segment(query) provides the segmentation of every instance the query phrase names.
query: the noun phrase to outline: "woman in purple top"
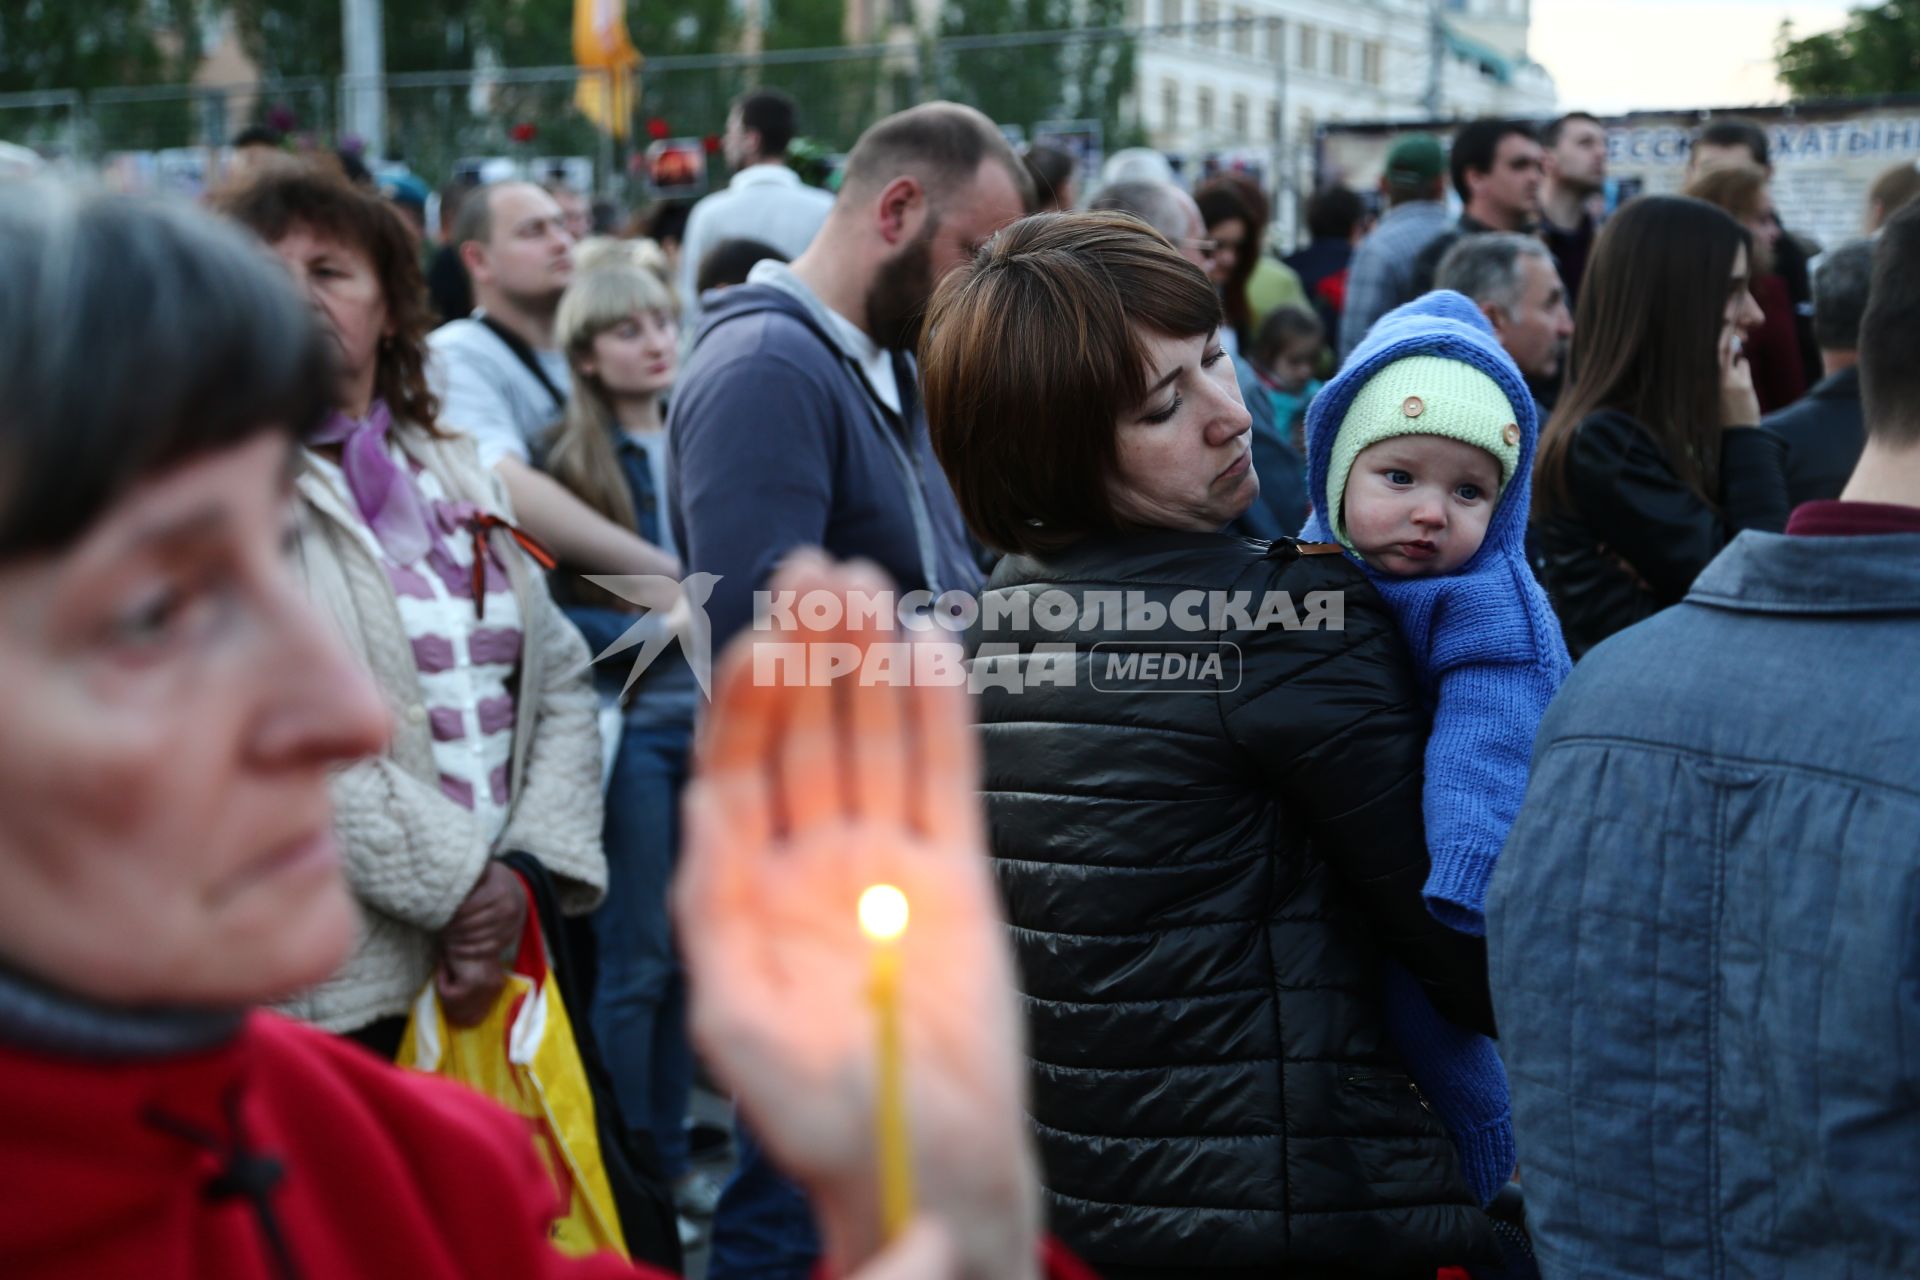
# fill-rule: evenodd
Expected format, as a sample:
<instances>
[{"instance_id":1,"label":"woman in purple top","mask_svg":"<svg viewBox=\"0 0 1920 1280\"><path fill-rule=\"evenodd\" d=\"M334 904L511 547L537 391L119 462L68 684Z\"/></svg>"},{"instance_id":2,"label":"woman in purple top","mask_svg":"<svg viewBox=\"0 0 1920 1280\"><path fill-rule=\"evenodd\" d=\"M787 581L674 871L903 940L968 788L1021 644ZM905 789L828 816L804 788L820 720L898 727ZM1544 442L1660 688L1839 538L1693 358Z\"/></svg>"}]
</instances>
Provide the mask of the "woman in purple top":
<instances>
[{"instance_id":1,"label":"woman in purple top","mask_svg":"<svg viewBox=\"0 0 1920 1280\"><path fill-rule=\"evenodd\" d=\"M506 499L465 438L440 430L424 370L429 312L417 260L400 220L383 202L315 169L281 167L225 198L222 209L268 242L312 303L336 350L336 412L303 453L295 486L302 500L297 553L310 588L375 678L396 718L387 752L339 771L332 786L337 830L367 925L345 968L289 1006L290 1012L392 1055L409 1009L431 979L455 1022L478 1021L504 983L503 958L519 940L526 899L498 856L520 850L538 857L555 875L565 908L584 912L599 902L607 879L600 844L599 744L583 641L552 605L540 571L545 555L512 526Z\"/></svg>"}]
</instances>

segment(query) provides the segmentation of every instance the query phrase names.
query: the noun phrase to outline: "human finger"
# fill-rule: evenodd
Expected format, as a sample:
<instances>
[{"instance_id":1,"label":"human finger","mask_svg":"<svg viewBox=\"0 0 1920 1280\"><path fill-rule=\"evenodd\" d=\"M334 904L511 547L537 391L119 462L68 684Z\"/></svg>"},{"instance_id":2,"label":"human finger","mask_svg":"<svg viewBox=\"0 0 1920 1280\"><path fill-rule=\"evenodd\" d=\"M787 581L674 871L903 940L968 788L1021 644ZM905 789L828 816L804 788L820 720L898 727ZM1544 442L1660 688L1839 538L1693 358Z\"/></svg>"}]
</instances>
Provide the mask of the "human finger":
<instances>
[{"instance_id":1,"label":"human finger","mask_svg":"<svg viewBox=\"0 0 1920 1280\"><path fill-rule=\"evenodd\" d=\"M936 844L958 845L970 854L982 854L980 830L981 779L976 727L969 700L960 685L914 684L907 702L911 722L910 815L914 826ZM944 640L929 643L954 643Z\"/></svg>"},{"instance_id":2,"label":"human finger","mask_svg":"<svg viewBox=\"0 0 1920 1280\"><path fill-rule=\"evenodd\" d=\"M791 557L774 576L771 588L777 593L791 591L799 602L796 613L804 622L819 608L827 624L802 631L796 637L804 656L801 672L784 671L773 705L776 710L772 746L774 806L777 828L793 838L839 818L845 808L846 763L836 723L834 675L851 653L844 617L835 608L844 606L832 568L824 557L811 555Z\"/></svg>"},{"instance_id":3,"label":"human finger","mask_svg":"<svg viewBox=\"0 0 1920 1280\"><path fill-rule=\"evenodd\" d=\"M906 706L913 673L909 650L899 644L891 622L881 618L879 626L849 631L848 636L862 654L862 678L840 682L840 706L848 760L849 804L851 815L886 828L907 823L907 776L912 752ZM891 586L879 568L862 562L844 565L839 586L851 612L853 601L860 596L885 599ZM893 657L892 670L870 682L866 678L870 655ZM905 670L897 669L904 658Z\"/></svg>"}]
</instances>

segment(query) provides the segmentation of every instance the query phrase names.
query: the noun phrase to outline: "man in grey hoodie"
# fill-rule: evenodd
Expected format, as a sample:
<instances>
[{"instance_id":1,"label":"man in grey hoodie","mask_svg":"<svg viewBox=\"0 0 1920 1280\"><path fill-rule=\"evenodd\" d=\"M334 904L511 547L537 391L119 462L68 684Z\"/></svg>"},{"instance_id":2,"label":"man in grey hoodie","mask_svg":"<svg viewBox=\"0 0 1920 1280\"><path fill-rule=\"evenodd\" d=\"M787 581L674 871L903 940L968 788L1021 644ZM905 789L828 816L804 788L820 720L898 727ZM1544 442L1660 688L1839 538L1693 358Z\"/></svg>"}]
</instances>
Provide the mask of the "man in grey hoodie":
<instances>
[{"instance_id":1,"label":"man in grey hoodie","mask_svg":"<svg viewBox=\"0 0 1920 1280\"><path fill-rule=\"evenodd\" d=\"M708 607L716 646L752 620L752 596L793 548L818 545L837 557L876 560L903 592L975 590L980 582L960 516L929 446L912 357L921 318L936 283L1002 226L1022 215L1029 181L1020 162L988 117L958 104L932 103L890 116L869 128L850 154L836 207L807 251L790 264L760 263L745 286L728 291L706 315L670 408L670 515L689 570L721 575Z\"/></svg>"},{"instance_id":2,"label":"man in grey hoodie","mask_svg":"<svg viewBox=\"0 0 1920 1280\"><path fill-rule=\"evenodd\" d=\"M688 570L719 575L707 607L716 648L753 620L753 593L765 586L779 562L797 547L818 546L838 558L865 558L883 567L901 592L976 592L982 581L957 506L930 447L912 353L934 285L1003 226L1024 214L1031 180L995 125L974 108L935 102L887 117L866 130L850 154L837 203L807 251L789 265L766 261L707 309L669 413L668 495L671 522ZM806 1204L743 1131L740 1164L722 1197L715 1224L709 1280L806 1280L820 1254Z\"/></svg>"}]
</instances>

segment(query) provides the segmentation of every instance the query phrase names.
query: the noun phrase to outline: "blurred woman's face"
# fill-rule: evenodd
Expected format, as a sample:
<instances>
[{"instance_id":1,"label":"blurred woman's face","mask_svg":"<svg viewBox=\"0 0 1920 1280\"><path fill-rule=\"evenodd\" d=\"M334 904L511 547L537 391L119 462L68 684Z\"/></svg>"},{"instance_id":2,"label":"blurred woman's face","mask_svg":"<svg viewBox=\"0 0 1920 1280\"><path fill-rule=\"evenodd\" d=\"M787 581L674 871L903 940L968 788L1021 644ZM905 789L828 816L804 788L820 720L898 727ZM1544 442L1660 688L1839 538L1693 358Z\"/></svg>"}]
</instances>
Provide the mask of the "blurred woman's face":
<instances>
[{"instance_id":1,"label":"blurred woman's face","mask_svg":"<svg viewBox=\"0 0 1920 1280\"><path fill-rule=\"evenodd\" d=\"M1209 269L1215 285L1225 284L1230 280L1240 258L1247 251L1248 225L1242 218L1230 218L1212 225L1206 232L1216 248Z\"/></svg>"},{"instance_id":2,"label":"blurred woman's face","mask_svg":"<svg viewBox=\"0 0 1920 1280\"><path fill-rule=\"evenodd\" d=\"M1258 494L1258 479L1250 465L1250 417L1241 400L1233 366L1213 334L1177 339L1142 329L1142 346L1147 354L1149 390L1143 403L1123 413L1116 425L1117 471L1109 483L1109 498L1123 522L1140 526L1214 532L1243 513Z\"/></svg>"},{"instance_id":3,"label":"blurred woman's face","mask_svg":"<svg viewBox=\"0 0 1920 1280\"><path fill-rule=\"evenodd\" d=\"M1745 247L1741 246L1736 251L1723 318L1725 325L1743 335L1749 334L1764 322L1764 313L1753 296L1749 256Z\"/></svg>"},{"instance_id":4,"label":"blurred woman's face","mask_svg":"<svg viewBox=\"0 0 1920 1280\"><path fill-rule=\"evenodd\" d=\"M328 976L351 947L356 921L331 826L327 782L334 765L379 750L388 732L386 708L308 599L289 563L291 443L281 431L263 431L251 441L176 467L129 492L72 547L0 565L0 866L0 959L59 988L115 1004L240 1005L280 998Z\"/></svg>"},{"instance_id":5,"label":"blurred woman's face","mask_svg":"<svg viewBox=\"0 0 1920 1280\"><path fill-rule=\"evenodd\" d=\"M343 408L360 409L356 401L369 397L375 379L380 344L392 331L387 304L374 264L362 249L310 228L297 225L271 246L310 302L339 350Z\"/></svg>"},{"instance_id":6,"label":"blurred woman's face","mask_svg":"<svg viewBox=\"0 0 1920 1280\"><path fill-rule=\"evenodd\" d=\"M581 363L581 372L598 377L609 394L616 397L644 397L661 395L670 388L677 373L678 329L672 317L661 311L636 312L593 337L591 356Z\"/></svg>"},{"instance_id":7,"label":"blurred woman's face","mask_svg":"<svg viewBox=\"0 0 1920 1280\"><path fill-rule=\"evenodd\" d=\"M1775 248L1782 232L1776 218L1770 188L1762 186L1756 203L1740 220L1752 238L1755 249L1754 275L1771 275L1775 264Z\"/></svg>"}]
</instances>

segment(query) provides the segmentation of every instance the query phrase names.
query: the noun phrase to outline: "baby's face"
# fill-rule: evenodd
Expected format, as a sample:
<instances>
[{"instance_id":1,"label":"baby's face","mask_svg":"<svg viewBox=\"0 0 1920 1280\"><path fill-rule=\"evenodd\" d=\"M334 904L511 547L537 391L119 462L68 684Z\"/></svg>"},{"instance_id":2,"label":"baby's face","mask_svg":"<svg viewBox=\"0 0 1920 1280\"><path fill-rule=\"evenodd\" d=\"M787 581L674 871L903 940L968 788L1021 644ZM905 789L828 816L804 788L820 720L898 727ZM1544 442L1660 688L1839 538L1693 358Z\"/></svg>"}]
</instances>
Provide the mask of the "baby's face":
<instances>
[{"instance_id":1,"label":"baby's face","mask_svg":"<svg viewBox=\"0 0 1920 1280\"><path fill-rule=\"evenodd\" d=\"M1379 442L1360 452L1354 463L1342 498L1348 537L1365 562L1384 573L1412 577L1445 575L1462 566L1480 547L1498 501L1500 463L1488 451L1453 439L1430 435L1406 435Z\"/></svg>"}]
</instances>

